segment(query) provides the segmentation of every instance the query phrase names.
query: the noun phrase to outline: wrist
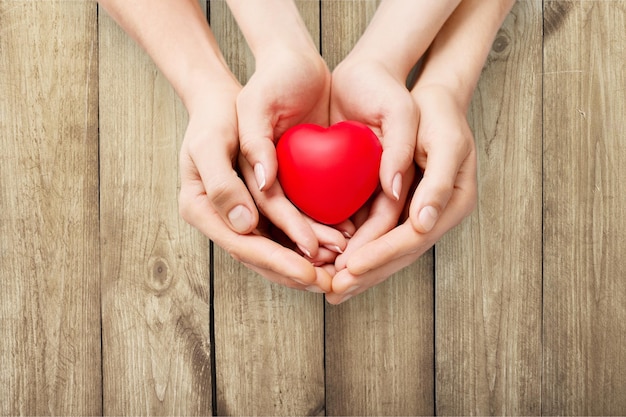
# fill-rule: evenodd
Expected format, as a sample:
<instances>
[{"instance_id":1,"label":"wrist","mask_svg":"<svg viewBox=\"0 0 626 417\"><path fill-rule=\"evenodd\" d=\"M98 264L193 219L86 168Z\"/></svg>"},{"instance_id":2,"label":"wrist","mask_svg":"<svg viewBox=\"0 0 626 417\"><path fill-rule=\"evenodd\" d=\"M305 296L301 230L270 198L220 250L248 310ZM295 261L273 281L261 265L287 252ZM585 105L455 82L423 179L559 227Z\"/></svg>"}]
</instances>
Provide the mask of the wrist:
<instances>
[{"instance_id":1,"label":"wrist","mask_svg":"<svg viewBox=\"0 0 626 417\"><path fill-rule=\"evenodd\" d=\"M255 59L255 64L257 68L272 65L272 63L289 61L296 62L300 62L307 67L311 66L316 68L321 67L327 68L326 63L313 45L306 45L278 40L271 42L258 48L254 53Z\"/></svg>"},{"instance_id":2,"label":"wrist","mask_svg":"<svg viewBox=\"0 0 626 417\"><path fill-rule=\"evenodd\" d=\"M431 70L420 75L411 92L418 95L423 91L429 91L436 89L449 94L453 96L460 107L466 112L469 108L470 104L476 85L477 77L472 77L453 70L449 68L441 68L436 71Z\"/></svg>"},{"instance_id":3,"label":"wrist","mask_svg":"<svg viewBox=\"0 0 626 417\"><path fill-rule=\"evenodd\" d=\"M405 81L411 70L423 55L448 17L462 0L440 0L433 2L427 2L411 0L382 1L370 23L350 54L362 59L374 61L387 68L389 73Z\"/></svg>"},{"instance_id":4,"label":"wrist","mask_svg":"<svg viewBox=\"0 0 626 417\"><path fill-rule=\"evenodd\" d=\"M252 52L256 59L270 51L277 48L282 49L304 50L317 52L316 47L300 14L293 0L266 0L262 1L236 0L227 0L228 5L236 20Z\"/></svg>"},{"instance_id":5,"label":"wrist","mask_svg":"<svg viewBox=\"0 0 626 417\"><path fill-rule=\"evenodd\" d=\"M458 109L461 113L466 114L469 108L469 101L465 95L459 93L458 89L449 84L447 84L440 82L434 82L432 83L417 83L411 92L411 94L419 107L420 104L432 102L432 98L437 97L447 97L454 103L455 103Z\"/></svg>"},{"instance_id":6,"label":"wrist","mask_svg":"<svg viewBox=\"0 0 626 417\"><path fill-rule=\"evenodd\" d=\"M356 71L360 67L377 67L381 68L399 82L404 84L413 65L412 60L404 59L397 56L399 54L389 54L382 52L379 48L359 47L355 47L341 63L336 67L341 71L349 68Z\"/></svg>"},{"instance_id":7,"label":"wrist","mask_svg":"<svg viewBox=\"0 0 626 417\"><path fill-rule=\"evenodd\" d=\"M210 107L208 104L216 101L225 104L231 103L234 105L237 96L242 87L229 70L206 72L198 72L191 75L186 81L182 92L178 92L182 101L190 117L205 110Z\"/></svg>"},{"instance_id":8,"label":"wrist","mask_svg":"<svg viewBox=\"0 0 626 417\"><path fill-rule=\"evenodd\" d=\"M444 85L451 89L467 109L477 85L494 38L505 17L513 4L514 0L491 1L477 0L464 0L446 22L434 40L423 62L423 69L417 81L421 86L430 85Z\"/></svg>"},{"instance_id":9,"label":"wrist","mask_svg":"<svg viewBox=\"0 0 626 417\"><path fill-rule=\"evenodd\" d=\"M282 47L269 49L258 56L256 63L255 74L265 74L261 77L267 77L283 85L282 90L287 91L290 89L295 88L301 92L304 91L315 95L322 94L322 90L330 90L331 75L327 65L323 58L316 51L310 50L295 49L285 46ZM316 90L316 94L311 92Z\"/></svg>"}]
</instances>

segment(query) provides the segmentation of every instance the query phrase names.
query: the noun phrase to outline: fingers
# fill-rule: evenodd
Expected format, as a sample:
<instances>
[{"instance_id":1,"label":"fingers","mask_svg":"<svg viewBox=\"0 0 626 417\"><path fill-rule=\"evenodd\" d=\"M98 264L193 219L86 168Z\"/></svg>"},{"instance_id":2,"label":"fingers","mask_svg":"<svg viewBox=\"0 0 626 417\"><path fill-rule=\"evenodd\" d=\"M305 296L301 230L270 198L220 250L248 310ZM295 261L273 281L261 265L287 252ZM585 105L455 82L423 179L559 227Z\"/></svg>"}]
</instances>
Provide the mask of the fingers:
<instances>
[{"instance_id":1,"label":"fingers","mask_svg":"<svg viewBox=\"0 0 626 417\"><path fill-rule=\"evenodd\" d=\"M327 225L321 224L308 217L303 215L313 230L318 240L320 245L331 251L335 252L335 254L342 254L347 245L346 235L338 229ZM342 228L350 230L354 230L354 226L350 227L351 222L348 220L342 223Z\"/></svg>"},{"instance_id":2,"label":"fingers","mask_svg":"<svg viewBox=\"0 0 626 417\"><path fill-rule=\"evenodd\" d=\"M237 107L240 148L243 155L253 169L255 182L250 185L261 191L268 189L274 184L277 173L277 162L274 139L274 126L276 121L264 111L265 104L254 98L244 87L237 99Z\"/></svg>"},{"instance_id":3,"label":"fingers","mask_svg":"<svg viewBox=\"0 0 626 417\"><path fill-rule=\"evenodd\" d=\"M235 259L243 263L250 264L263 270L274 271L302 285L311 285L315 280L315 274L311 264L305 259L289 249L271 240L261 236L251 235L237 236L233 239L223 239L216 242L226 250Z\"/></svg>"},{"instance_id":4,"label":"fingers","mask_svg":"<svg viewBox=\"0 0 626 417\"><path fill-rule=\"evenodd\" d=\"M276 181L273 185L264 191L252 188L250 190L259 209L271 222L288 236L308 258L313 258L317 255L319 248L318 240L312 228L302 215L284 195L279 183ZM246 183L251 184L254 180L255 172L244 157L240 155L239 164Z\"/></svg>"},{"instance_id":5,"label":"fingers","mask_svg":"<svg viewBox=\"0 0 626 417\"><path fill-rule=\"evenodd\" d=\"M199 181L182 183L180 196L181 206L186 208L180 212L183 218L225 250L235 259L245 264L252 266L255 271L259 272L268 279L279 284L302 289L314 285L320 280L325 288L329 288L325 281L318 277L319 273L305 258L275 242L262 236L252 234L240 235L230 230L226 223L222 222L207 197L203 193L202 183Z\"/></svg>"},{"instance_id":6,"label":"fingers","mask_svg":"<svg viewBox=\"0 0 626 417\"><path fill-rule=\"evenodd\" d=\"M420 248L428 249L430 235L418 234L413 228L409 221L397 227L376 239L371 241L359 248L347 262L347 268L351 274L357 275L361 275L367 272L378 269L382 266L391 262L397 258L402 257L411 253L419 252Z\"/></svg>"},{"instance_id":7,"label":"fingers","mask_svg":"<svg viewBox=\"0 0 626 417\"><path fill-rule=\"evenodd\" d=\"M191 137L181 150L180 162L181 170L181 183L184 184L190 181L201 180L206 196L215 210L224 222L234 231L240 234L250 233L256 227L258 220L258 212L250 194L244 184L233 169L232 160L236 152L236 139L229 141L226 137L220 144Z\"/></svg>"},{"instance_id":8,"label":"fingers","mask_svg":"<svg viewBox=\"0 0 626 417\"><path fill-rule=\"evenodd\" d=\"M476 154L473 136L466 117L467 108L457 100L457 92L440 85L428 85L414 88L411 94L420 110L421 118L419 126L415 159L419 166L424 169L423 178L414 194L409 213L413 225L418 232L427 233L432 229L445 209L456 187L463 186L466 194L476 183ZM460 179L462 169L466 178Z\"/></svg>"},{"instance_id":9,"label":"fingers","mask_svg":"<svg viewBox=\"0 0 626 417\"><path fill-rule=\"evenodd\" d=\"M354 275L347 269L338 272L333 279L332 286L332 292L326 294L326 300L331 304L340 304L357 295L381 283L396 272L413 263L419 257L415 254L410 254L401 257L381 266L381 267L367 272L361 275Z\"/></svg>"},{"instance_id":10,"label":"fingers","mask_svg":"<svg viewBox=\"0 0 626 417\"><path fill-rule=\"evenodd\" d=\"M346 267L349 258L360 248L366 244L382 236L398 225L399 216L403 210L413 180L415 169L412 164L406 172L406 178L400 191L399 202L393 198L389 198L385 193L379 193L372 203L367 218L358 229L353 238L351 238L345 251L339 256L335 262L335 266L340 270Z\"/></svg>"},{"instance_id":11,"label":"fingers","mask_svg":"<svg viewBox=\"0 0 626 417\"><path fill-rule=\"evenodd\" d=\"M476 162L473 152L463 162L456 175L452 193L439 219L428 233L421 233L416 230L411 219L407 219L403 224L359 246L354 252L350 252L350 256L346 264L346 268L338 271L333 280L332 292L326 296L328 302L334 304L340 303L382 282L394 273L407 266L416 260L439 240L443 234L457 225L472 211L476 203L477 188L476 183ZM345 253L349 252L354 238L349 243ZM355 236L368 225L366 221Z\"/></svg>"},{"instance_id":12,"label":"fingers","mask_svg":"<svg viewBox=\"0 0 626 417\"><path fill-rule=\"evenodd\" d=\"M340 231L345 238L350 238L354 235L356 231L356 227L354 223L353 222L349 220L345 220L345 221L334 226L336 230Z\"/></svg>"},{"instance_id":13,"label":"fingers","mask_svg":"<svg viewBox=\"0 0 626 417\"><path fill-rule=\"evenodd\" d=\"M324 268L315 268L315 280L311 283L303 283L286 277L272 270L267 269L248 263L244 263L245 266L272 282L293 289L300 290L304 290L315 293L324 293L329 292L332 286L332 277Z\"/></svg>"},{"instance_id":14,"label":"fingers","mask_svg":"<svg viewBox=\"0 0 626 417\"><path fill-rule=\"evenodd\" d=\"M385 116L381 127L383 152L381 160L380 175L381 186L387 196L399 201L403 183L406 179L402 177L406 170L413 164L418 124L418 110L410 94L406 91L406 94L398 94L389 111Z\"/></svg>"},{"instance_id":15,"label":"fingers","mask_svg":"<svg viewBox=\"0 0 626 417\"><path fill-rule=\"evenodd\" d=\"M472 174L472 168L459 170L458 184L448 204L435 225L428 233L418 233L409 220L379 238L368 243L357 250L350 258L347 263L347 268L353 275L361 275L377 269L402 257L410 255L416 255L416 259L438 241L444 233L456 226L469 214L475 205L476 195L475 178Z\"/></svg>"},{"instance_id":16,"label":"fingers","mask_svg":"<svg viewBox=\"0 0 626 417\"><path fill-rule=\"evenodd\" d=\"M416 230L421 233L427 233L431 231L441 214L445 209L454 191L457 184L469 186L476 181L470 178L475 177L476 157L472 141L464 137L456 139L440 138L430 146L426 158L426 165L422 179L417 188L411 203L409 214L411 221ZM459 171L463 167L464 172Z\"/></svg>"},{"instance_id":17,"label":"fingers","mask_svg":"<svg viewBox=\"0 0 626 417\"><path fill-rule=\"evenodd\" d=\"M388 198L384 193L380 193L374 201L370 210L370 215L350 240L345 251L337 257L335 264L336 268L340 270L345 268L348 260L358 249L369 242L378 238L390 230L397 225L398 217L402 208L401 204L393 199Z\"/></svg>"}]
</instances>

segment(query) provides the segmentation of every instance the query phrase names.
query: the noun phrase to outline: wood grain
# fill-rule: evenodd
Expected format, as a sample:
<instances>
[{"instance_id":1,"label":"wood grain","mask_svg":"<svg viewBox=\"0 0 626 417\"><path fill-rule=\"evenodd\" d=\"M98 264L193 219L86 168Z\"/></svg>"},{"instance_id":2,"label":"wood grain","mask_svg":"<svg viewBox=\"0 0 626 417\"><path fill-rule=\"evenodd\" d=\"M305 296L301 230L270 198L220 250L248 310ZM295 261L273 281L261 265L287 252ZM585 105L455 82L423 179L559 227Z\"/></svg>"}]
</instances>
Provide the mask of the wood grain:
<instances>
[{"instance_id":1,"label":"wood grain","mask_svg":"<svg viewBox=\"0 0 626 417\"><path fill-rule=\"evenodd\" d=\"M497 37L469 114L479 152L480 201L476 212L415 264L370 291L338 307L326 306L320 296L276 287L236 262L218 247L214 248L214 321L216 346L210 346L210 243L178 217L178 150L188 118L177 97L147 56L90 0L0 0L0 415L210 415L215 409L221 415L408 415L425 414L626 415L626 260L623 179L626 150L623 140L626 45L626 1L520 0ZM376 10L377 0L298 1L298 5L330 68L338 64L353 46ZM210 2L212 26L234 72L244 83L254 70L254 60L223 1ZM215 349L216 368L212 369L211 349Z\"/></svg>"},{"instance_id":2,"label":"wood grain","mask_svg":"<svg viewBox=\"0 0 626 417\"><path fill-rule=\"evenodd\" d=\"M98 216L97 55L96 6L94 2L52 1L0 1L0 355L0 415L96 415L101 413Z\"/></svg>"},{"instance_id":3,"label":"wood grain","mask_svg":"<svg viewBox=\"0 0 626 417\"><path fill-rule=\"evenodd\" d=\"M99 20L100 64L100 172L102 300L103 342L103 382L104 412L111 415L210 415L212 411L211 353L209 323L209 241L179 218L177 200L179 187L178 152L187 122L187 115L171 87L149 58L101 9Z\"/></svg>"},{"instance_id":4,"label":"wood grain","mask_svg":"<svg viewBox=\"0 0 626 417\"><path fill-rule=\"evenodd\" d=\"M626 268L624 235L626 231L624 183L626 156L624 129L626 78L626 34L626 1L590 2L545 2L544 13L547 27L559 27L546 36L544 55L544 179L545 189L544 212L544 359L543 412L547 414L576 415L622 415L626 413L626 308Z\"/></svg>"},{"instance_id":5,"label":"wood grain","mask_svg":"<svg viewBox=\"0 0 626 417\"><path fill-rule=\"evenodd\" d=\"M458 227L447 234L436 246L436 321L437 415L538 415L541 411L541 348L542 234L541 211L542 196L541 157L541 67L541 1L518 1L497 35L473 99L469 116L477 147L479 164L479 201L475 212Z\"/></svg>"},{"instance_id":6,"label":"wood grain","mask_svg":"<svg viewBox=\"0 0 626 417\"><path fill-rule=\"evenodd\" d=\"M434 309L433 256L430 250L418 262L389 278L386 282L339 306L326 306L326 387L328 415L434 415L434 386L433 349ZM322 53L332 69L347 55L359 38L376 11L377 1L333 1L322 3Z\"/></svg>"},{"instance_id":7,"label":"wood grain","mask_svg":"<svg viewBox=\"0 0 626 417\"><path fill-rule=\"evenodd\" d=\"M234 260L223 249L214 246L214 304L217 410L218 415L324 415L324 373L323 300L320 295L300 292L272 284ZM225 56L236 76L244 84L254 71L254 59L224 2L210 2L211 26ZM298 7L316 44L319 39L319 8L317 2L299 0Z\"/></svg>"}]
</instances>

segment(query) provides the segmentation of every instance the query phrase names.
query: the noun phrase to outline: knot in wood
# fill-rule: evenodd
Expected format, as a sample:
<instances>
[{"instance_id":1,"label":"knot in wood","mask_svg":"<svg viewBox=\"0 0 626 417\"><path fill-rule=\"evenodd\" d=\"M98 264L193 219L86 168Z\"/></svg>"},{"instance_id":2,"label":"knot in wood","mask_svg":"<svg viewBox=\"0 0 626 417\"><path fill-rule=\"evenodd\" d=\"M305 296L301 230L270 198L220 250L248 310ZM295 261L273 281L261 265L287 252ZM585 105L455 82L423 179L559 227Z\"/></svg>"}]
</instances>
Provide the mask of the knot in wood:
<instances>
[{"instance_id":1,"label":"knot in wood","mask_svg":"<svg viewBox=\"0 0 626 417\"><path fill-rule=\"evenodd\" d=\"M497 53L501 53L506 50L510 43L510 42L509 38L505 35L503 34L499 34L494 41L494 42L492 46L492 50Z\"/></svg>"},{"instance_id":2,"label":"knot in wood","mask_svg":"<svg viewBox=\"0 0 626 417\"><path fill-rule=\"evenodd\" d=\"M162 292L166 290L170 287L172 280L172 273L166 261L162 258L152 258L149 263L148 284L150 288L158 292Z\"/></svg>"}]
</instances>

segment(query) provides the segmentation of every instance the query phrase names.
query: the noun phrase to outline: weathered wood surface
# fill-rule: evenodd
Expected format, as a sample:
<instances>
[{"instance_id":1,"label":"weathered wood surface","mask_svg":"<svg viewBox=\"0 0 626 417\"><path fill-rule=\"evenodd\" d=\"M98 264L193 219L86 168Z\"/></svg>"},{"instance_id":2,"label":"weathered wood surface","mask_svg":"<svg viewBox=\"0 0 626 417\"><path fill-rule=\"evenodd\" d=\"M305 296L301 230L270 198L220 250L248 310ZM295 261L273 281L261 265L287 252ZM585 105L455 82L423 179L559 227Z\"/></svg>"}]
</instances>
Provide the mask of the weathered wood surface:
<instances>
[{"instance_id":1,"label":"weathered wood surface","mask_svg":"<svg viewBox=\"0 0 626 417\"><path fill-rule=\"evenodd\" d=\"M177 202L179 185L178 166L178 151L186 126L187 116L172 88L143 51L104 13L99 14L100 70L100 207L102 302L103 404L105 414L207 415L212 413L212 373L209 322L209 246L207 240L179 218Z\"/></svg>"},{"instance_id":2,"label":"weathered wood surface","mask_svg":"<svg viewBox=\"0 0 626 417\"><path fill-rule=\"evenodd\" d=\"M541 354L542 274L541 267L542 223L541 207L542 191L541 163L542 72L541 0L519 1L497 35L470 108L469 119L477 146L479 195L478 207L470 217L436 244L436 361L437 413L443 415L490 414L538 415L541 410Z\"/></svg>"},{"instance_id":3,"label":"weathered wood surface","mask_svg":"<svg viewBox=\"0 0 626 417\"><path fill-rule=\"evenodd\" d=\"M326 305L326 407L328 415L433 415L435 411L434 404L434 363L433 359L434 339L434 307L433 254L429 251L416 263L391 277L381 285L339 306ZM364 1L342 1L322 2L322 54L332 70L350 51L375 13L378 0Z\"/></svg>"},{"instance_id":4,"label":"weathered wood surface","mask_svg":"<svg viewBox=\"0 0 626 417\"><path fill-rule=\"evenodd\" d=\"M0 1L0 415L76 414L81 415L100 414L101 410L98 191L98 75L97 12L95 3ZM66 30L69 21L73 30Z\"/></svg>"},{"instance_id":5,"label":"weathered wood surface","mask_svg":"<svg viewBox=\"0 0 626 417\"><path fill-rule=\"evenodd\" d=\"M271 283L232 259L225 251L215 245L214 310L216 371L216 410L219 415L324 415L324 302L321 295L294 291ZM236 76L243 85L254 72L254 59L225 2L210 2L211 26L225 56ZM315 42L319 45L319 8L317 2L298 1L299 10Z\"/></svg>"},{"instance_id":6,"label":"weathered wood surface","mask_svg":"<svg viewBox=\"0 0 626 417\"><path fill-rule=\"evenodd\" d=\"M626 158L624 125L626 118L626 34L622 28L626 28L626 1L578 2L554 1L545 3L544 100L544 257L544 362L543 411L548 414L583 415L622 415L626 413L626 300L626 229L624 181Z\"/></svg>"},{"instance_id":7,"label":"weathered wood surface","mask_svg":"<svg viewBox=\"0 0 626 417\"><path fill-rule=\"evenodd\" d=\"M176 95L150 60L91 0L0 0L0 415L149 415L257 415L325 414L329 415L502 414L626 415L626 280L624 199L620 192L626 155L623 143L626 73L626 1L519 0L497 37L469 112L479 156L479 203L475 212L422 259L378 287L337 307L326 305L321 296L279 288L244 268L182 221L178 214L178 151L188 118ZM302 0L296 3L331 69L346 55L375 12L377 0ZM254 71L254 61L223 0L206 2L213 30L235 74L244 83Z\"/></svg>"}]
</instances>

